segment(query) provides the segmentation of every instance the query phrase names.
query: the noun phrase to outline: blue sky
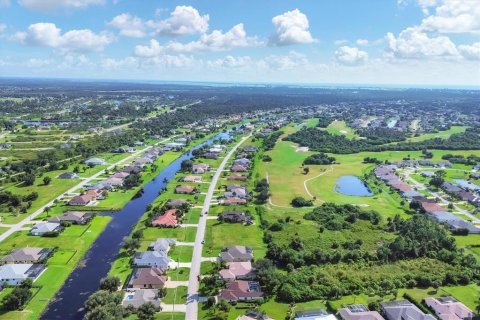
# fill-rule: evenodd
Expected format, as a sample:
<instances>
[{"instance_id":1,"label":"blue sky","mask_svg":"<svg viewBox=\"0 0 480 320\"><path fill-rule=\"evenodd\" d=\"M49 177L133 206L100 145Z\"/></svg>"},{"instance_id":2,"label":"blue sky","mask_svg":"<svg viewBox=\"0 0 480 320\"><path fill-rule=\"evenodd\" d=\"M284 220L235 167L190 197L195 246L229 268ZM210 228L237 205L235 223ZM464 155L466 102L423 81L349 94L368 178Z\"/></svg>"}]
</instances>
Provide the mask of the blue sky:
<instances>
[{"instance_id":1,"label":"blue sky","mask_svg":"<svg viewBox=\"0 0 480 320\"><path fill-rule=\"evenodd\" d=\"M296 1L284 0L236 1L214 0L181 1L125 0L0 0L0 76L164 80L255 82L393 84L432 85L480 85L480 7L477 0L335 0L328 1L310 0Z\"/></svg>"}]
</instances>

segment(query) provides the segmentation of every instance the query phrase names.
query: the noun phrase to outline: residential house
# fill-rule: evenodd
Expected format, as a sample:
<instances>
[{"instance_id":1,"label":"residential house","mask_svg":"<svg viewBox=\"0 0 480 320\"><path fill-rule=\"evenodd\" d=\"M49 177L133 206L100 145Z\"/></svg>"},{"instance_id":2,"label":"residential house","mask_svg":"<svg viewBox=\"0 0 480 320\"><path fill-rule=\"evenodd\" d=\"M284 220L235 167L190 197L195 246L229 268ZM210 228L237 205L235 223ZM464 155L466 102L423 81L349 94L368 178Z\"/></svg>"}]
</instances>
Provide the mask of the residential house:
<instances>
[{"instance_id":1,"label":"residential house","mask_svg":"<svg viewBox=\"0 0 480 320\"><path fill-rule=\"evenodd\" d=\"M344 308L339 309L339 316L344 320L384 320L384 318L376 311L369 311L368 308L363 305L349 305Z\"/></svg>"},{"instance_id":2,"label":"residential house","mask_svg":"<svg viewBox=\"0 0 480 320\"><path fill-rule=\"evenodd\" d=\"M247 176L236 173L232 173L227 179L230 180L241 181L245 181L249 178Z\"/></svg>"},{"instance_id":3,"label":"residential house","mask_svg":"<svg viewBox=\"0 0 480 320\"><path fill-rule=\"evenodd\" d=\"M100 182L103 186L107 186L113 188L117 188L122 187L124 183L124 179L122 178L108 177L110 178L105 179Z\"/></svg>"},{"instance_id":4,"label":"residential house","mask_svg":"<svg viewBox=\"0 0 480 320\"><path fill-rule=\"evenodd\" d=\"M337 320L335 316L331 314L328 314L325 310L321 309L310 309L306 310L296 311L294 320Z\"/></svg>"},{"instance_id":5,"label":"residential house","mask_svg":"<svg viewBox=\"0 0 480 320\"><path fill-rule=\"evenodd\" d=\"M243 147L243 152L250 153L254 153L258 151L258 147L254 146L249 146L251 145Z\"/></svg>"},{"instance_id":6,"label":"residential house","mask_svg":"<svg viewBox=\"0 0 480 320\"><path fill-rule=\"evenodd\" d=\"M60 223L45 222L41 223L38 223L33 226L30 230L30 234L34 236L42 236L46 234L57 232L60 232L62 229Z\"/></svg>"},{"instance_id":7,"label":"residential house","mask_svg":"<svg viewBox=\"0 0 480 320\"><path fill-rule=\"evenodd\" d=\"M244 166L240 165L234 165L231 167L231 171L234 172L244 172L248 171L248 168Z\"/></svg>"},{"instance_id":8,"label":"residential house","mask_svg":"<svg viewBox=\"0 0 480 320\"><path fill-rule=\"evenodd\" d=\"M128 286L130 288L140 288L159 289L164 287L167 280L168 279L166 275L164 275L165 270L158 268L155 267L151 268L135 268L129 281Z\"/></svg>"},{"instance_id":9,"label":"residential house","mask_svg":"<svg viewBox=\"0 0 480 320\"><path fill-rule=\"evenodd\" d=\"M242 262L229 262L226 264L227 268L219 271L219 277L224 280L228 282L238 280L251 280L255 277L255 273L253 270L252 263L249 261L244 261Z\"/></svg>"},{"instance_id":10,"label":"residential house","mask_svg":"<svg viewBox=\"0 0 480 320\"><path fill-rule=\"evenodd\" d=\"M253 310L248 310L245 315L238 316L236 319L237 320L273 320L273 319L264 314L261 313Z\"/></svg>"},{"instance_id":11,"label":"residential house","mask_svg":"<svg viewBox=\"0 0 480 320\"><path fill-rule=\"evenodd\" d=\"M219 153L213 152L207 152L203 153L202 157L206 159L214 159L214 160L218 159L219 155Z\"/></svg>"},{"instance_id":12,"label":"residential house","mask_svg":"<svg viewBox=\"0 0 480 320\"><path fill-rule=\"evenodd\" d=\"M197 189L193 186L185 185L181 185L183 186L177 186L175 189L175 193L180 194L194 194L196 190Z\"/></svg>"},{"instance_id":13,"label":"residential house","mask_svg":"<svg viewBox=\"0 0 480 320\"><path fill-rule=\"evenodd\" d=\"M202 164L193 164L191 169L192 173L202 174L207 172L211 169L209 165L201 163Z\"/></svg>"},{"instance_id":14,"label":"residential house","mask_svg":"<svg viewBox=\"0 0 480 320\"><path fill-rule=\"evenodd\" d=\"M84 195L78 195L74 197L69 201L69 205L74 206L84 206L89 204L96 200L96 198L90 195L82 194Z\"/></svg>"},{"instance_id":15,"label":"residential house","mask_svg":"<svg viewBox=\"0 0 480 320\"><path fill-rule=\"evenodd\" d=\"M260 286L258 282L252 281L247 281L240 280L226 283L226 288L221 290L218 297L221 300L226 300L227 302L250 301L257 300L263 298L263 293Z\"/></svg>"},{"instance_id":16,"label":"residential house","mask_svg":"<svg viewBox=\"0 0 480 320\"><path fill-rule=\"evenodd\" d=\"M125 308L131 306L137 308L147 303L152 303L155 307L160 308L160 300L158 294L158 290L154 289L130 289L126 291L125 296L122 302L122 306Z\"/></svg>"},{"instance_id":17,"label":"residential house","mask_svg":"<svg viewBox=\"0 0 480 320\"><path fill-rule=\"evenodd\" d=\"M151 243L148 249L154 251L159 251L168 252L172 246L174 246L176 244L177 240L173 238L158 238L156 241Z\"/></svg>"},{"instance_id":18,"label":"residential house","mask_svg":"<svg viewBox=\"0 0 480 320\"><path fill-rule=\"evenodd\" d=\"M177 208L177 209L185 205L189 204L189 202L185 199L169 199L166 204L168 208Z\"/></svg>"},{"instance_id":19,"label":"residential house","mask_svg":"<svg viewBox=\"0 0 480 320\"><path fill-rule=\"evenodd\" d=\"M388 320L402 320L406 319L411 320L435 320L435 317L429 314L426 314L423 312L416 306L412 303L406 300L402 300L398 301L382 302L380 304L383 313Z\"/></svg>"},{"instance_id":20,"label":"residential house","mask_svg":"<svg viewBox=\"0 0 480 320\"><path fill-rule=\"evenodd\" d=\"M60 179L74 179L78 178L78 175L76 173L70 172L65 172L61 174L57 177Z\"/></svg>"},{"instance_id":21,"label":"residential house","mask_svg":"<svg viewBox=\"0 0 480 320\"><path fill-rule=\"evenodd\" d=\"M242 199L237 197L231 197L233 198L229 198L221 200L220 203L224 205L244 205L248 202L247 201L246 199Z\"/></svg>"},{"instance_id":22,"label":"residential house","mask_svg":"<svg viewBox=\"0 0 480 320\"><path fill-rule=\"evenodd\" d=\"M218 221L223 221L231 223L244 223L251 224L253 221L252 216L241 211L228 211L221 213L218 217Z\"/></svg>"},{"instance_id":23,"label":"residential house","mask_svg":"<svg viewBox=\"0 0 480 320\"><path fill-rule=\"evenodd\" d=\"M88 165L104 165L106 163L105 160L100 158L94 157L95 158L91 158L87 160L86 159L84 163Z\"/></svg>"},{"instance_id":24,"label":"residential house","mask_svg":"<svg viewBox=\"0 0 480 320\"><path fill-rule=\"evenodd\" d=\"M163 215L156 217L152 219L152 225L156 227L165 227L169 228L173 227L177 227L179 224L177 216L178 210L176 209L170 209L166 211L165 211Z\"/></svg>"},{"instance_id":25,"label":"residential house","mask_svg":"<svg viewBox=\"0 0 480 320\"><path fill-rule=\"evenodd\" d=\"M117 172L112 175L111 174L111 178L117 178L124 179L131 174L127 173L129 172L125 172L119 171Z\"/></svg>"},{"instance_id":26,"label":"residential house","mask_svg":"<svg viewBox=\"0 0 480 320\"><path fill-rule=\"evenodd\" d=\"M183 178L182 179L183 182L192 183L197 183L202 182L202 176L198 176L191 175L187 176L186 176Z\"/></svg>"},{"instance_id":27,"label":"residential house","mask_svg":"<svg viewBox=\"0 0 480 320\"><path fill-rule=\"evenodd\" d=\"M169 263L173 261L173 260L169 258L165 252L153 251L147 251L145 252L139 252L135 254L133 261L133 265L137 267L154 267L159 268L166 271L169 267Z\"/></svg>"},{"instance_id":28,"label":"residential house","mask_svg":"<svg viewBox=\"0 0 480 320\"><path fill-rule=\"evenodd\" d=\"M13 286L21 284L24 280L29 279L34 281L46 270L46 266L43 264L7 264L0 266L0 285L11 285Z\"/></svg>"},{"instance_id":29,"label":"residential house","mask_svg":"<svg viewBox=\"0 0 480 320\"><path fill-rule=\"evenodd\" d=\"M243 199L247 198L247 191L245 187L243 186L235 186L232 188L228 188L232 186L227 186L227 192L224 193L225 198L238 198Z\"/></svg>"},{"instance_id":30,"label":"residential house","mask_svg":"<svg viewBox=\"0 0 480 320\"><path fill-rule=\"evenodd\" d=\"M243 246L230 246L223 249L219 256L220 256L220 260L227 262L242 262L251 261L253 258L253 250L251 247Z\"/></svg>"},{"instance_id":31,"label":"residential house","mask_svg":"<svg viewBox=\"0 0 480 320\"><path fill-rule=\"evenodd\" d=\"M53 250L48 248L25 247L27 248L16 249L9 254L0 260L0 264L30 264L43 262L45 260L52 254Z\"/></svg>"},{"instance_id":32,"label":"residential house","mask_svg":"<svg viewBox=\"0 0 480 320\"><path fill-rule=\"evenodd\" d=\"M251 161L249 159L245 158L242 158L234 160L233 164L236 165L240 165L246 167L250 166Z\"/></svg>"},{"instance_id":33,"label":"residential house","mask_svg":"<svg viewBox=\"0 0 480 320\"><path fill-rule=\"evenodd\" d=\"M473 319L474 315L473 311L463 304L464 303L459 302L452 297L448 296L449 297L445 297L435 298L429 297L424 299L425 304L433 310L437 317L441 320L456 320Z\"/></svg>"},{"instance_id":34,"label":"residential house","mask_svg":"<svg viewBox=\"0 0 480 320\"><path fill-rule=\"evenodd\" d=\"M48 220L50 222L58 223L65 222L69 222L75 224L82 224L80 225L86 224L93 218L94 214L93 212L92 212L69 211L64 213L64 214L60 216L54 217Z\"/></svg>"}]
</instances>

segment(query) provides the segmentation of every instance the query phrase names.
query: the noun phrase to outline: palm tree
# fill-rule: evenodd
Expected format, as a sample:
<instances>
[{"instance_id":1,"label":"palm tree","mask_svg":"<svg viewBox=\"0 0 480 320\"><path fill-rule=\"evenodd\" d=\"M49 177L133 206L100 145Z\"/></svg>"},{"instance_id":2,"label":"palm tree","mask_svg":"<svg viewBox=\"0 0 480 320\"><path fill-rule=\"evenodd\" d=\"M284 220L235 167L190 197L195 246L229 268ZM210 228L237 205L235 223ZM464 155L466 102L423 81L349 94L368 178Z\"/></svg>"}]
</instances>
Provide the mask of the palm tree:
<instances>
[{"instance_id":1,"label":"palm tree","mask_svg":"<svg viewBox=\"0 0 480 320\"><path fill-rule=\"evenodd\" d=\"M46 206L43 211L44 212L48 215L46 216L49 217L49 212L51 209L51 207L50 206Z\"/></svg>"}]
</instances>

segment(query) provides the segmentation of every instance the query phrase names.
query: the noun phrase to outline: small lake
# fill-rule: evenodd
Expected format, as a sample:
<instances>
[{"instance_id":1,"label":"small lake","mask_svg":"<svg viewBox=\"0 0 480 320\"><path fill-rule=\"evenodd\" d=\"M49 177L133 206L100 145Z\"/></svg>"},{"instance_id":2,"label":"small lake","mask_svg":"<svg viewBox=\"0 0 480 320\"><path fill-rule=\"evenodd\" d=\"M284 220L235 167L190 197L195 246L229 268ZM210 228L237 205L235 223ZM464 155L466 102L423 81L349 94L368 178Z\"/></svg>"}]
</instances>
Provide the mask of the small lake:
<instances>
[{"instance_id":1,"label":"small lake","mask_svg":"<svg viewBox=\"0 0 480 320\"><path fill-rule=\"evenodd\" d=\"M354 196L372 196L373 193L368 187L363 180L356 176L350 175L346 175L348 176L343 176L338 179L337 180L335 188L335 191L341 193L345 195Z\"/></svg>"}]
</instances>

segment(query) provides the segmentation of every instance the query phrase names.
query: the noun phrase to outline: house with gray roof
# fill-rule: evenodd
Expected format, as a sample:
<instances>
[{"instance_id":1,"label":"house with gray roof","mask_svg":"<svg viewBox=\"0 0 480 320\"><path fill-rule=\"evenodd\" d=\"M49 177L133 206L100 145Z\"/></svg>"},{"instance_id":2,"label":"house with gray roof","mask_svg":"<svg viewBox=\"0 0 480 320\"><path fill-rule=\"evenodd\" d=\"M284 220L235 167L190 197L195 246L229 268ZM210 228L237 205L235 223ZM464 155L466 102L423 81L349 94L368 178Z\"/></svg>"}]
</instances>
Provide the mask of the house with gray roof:
<instances>
[{"instance_id":1,"label":"house with gray roof","mask_svg":"<svg viewBox=\"0 0 480 320\"><path fill-rule=\"evenodd\" d=\"M61 223L51 222L45 222L41 223L38 223L33 226L30 230L30 234L34 236L42 236L49 233L57 232L61 232L62 228L60 224Z\"/></svg>"},{"instance_id":2,"label":"house with gray roof","mask_svg":"<svg viewBox=\"0 0 480 320\"><path fill-rule=\"evenodd\" d=\"M169 263L173 262L173 260L169 258L165 252L161 251L147 251L145 252L140 252L136 253L134 257L133 264L138 267L156 267L165 270L169 269Z\"/></svg>"},{"instance_id":3,"label":"house with gray roof","mask_svg":"<svg viewBox=\"0 0 480 320\"><path fill-rule=\"evenodd\" d=\"M380 303L382 311L388 320L435 320L436 318L430 314L426 314L422 311L416 306L412 303L406 300L399 301L394 301L384 302Z\"/></svg>"},{"instance_id":4,"label":"house with gray roof","mask_svg":"<svg viewBox=\"0 0 480 320\"><path fill-rule=\"evenodd\" d=\"M251 261L253 258L253 250L251 247L243 246L232 246L224 248L220 254L220 258L222 261L229 262L234 262Z\"/></svg>"},{"instance_id":5,"label":"house with gray roof","mask_svg":"<svg viewBox=\"0 0 480 320\"><path fill-rule=\"evenodd\" d=\"M154 289L128 289L125 294L124 298L121 305L125 308L129 306L134 306L132 307L137 308L149 302L153 304L155 307L160 308L160 300L158 294L158 290Z\"/></svg>"},{"instance_id":6,"label":"house with gray roof","mask_svg":"<svg viewBox=\"0 0 480 320\"><path fill-rule=\"evenodd\" d=\"M53 250L49 248L42 248L29 247L25 248L16 249L9 254L1 259L0 260L0 264L20 264L37 263L41 262L45 260L52 254Z\"/></svg>"},{"instance_id":7,"label":"house with gray roof","mask_svg":"<svg viewBox=\"0 0 480 320\"><path fill-rule=\"evenodd\" d=\"M170 248L174 245L175 245L177 240L173 238L158 238L155 242L151 243L148 249L152 251L157 251L168 252Z\"/></svg>"},{"instance_id":8,"label":"house with gray roof","mask_svg":"<svg viewBox=\"0 0 480 320\"><path fill-rule=\"evenodd\" d=\"M24 280L29 279L34 281L46 270L46 266L43 264L7 264L0 266L0 285L11 285L13 286L21 284Z\"/></svg>"}]
</instances>

